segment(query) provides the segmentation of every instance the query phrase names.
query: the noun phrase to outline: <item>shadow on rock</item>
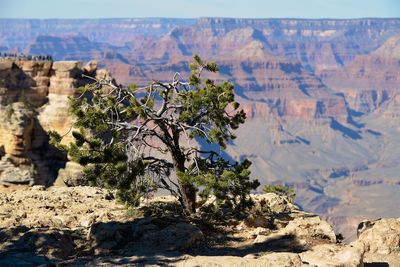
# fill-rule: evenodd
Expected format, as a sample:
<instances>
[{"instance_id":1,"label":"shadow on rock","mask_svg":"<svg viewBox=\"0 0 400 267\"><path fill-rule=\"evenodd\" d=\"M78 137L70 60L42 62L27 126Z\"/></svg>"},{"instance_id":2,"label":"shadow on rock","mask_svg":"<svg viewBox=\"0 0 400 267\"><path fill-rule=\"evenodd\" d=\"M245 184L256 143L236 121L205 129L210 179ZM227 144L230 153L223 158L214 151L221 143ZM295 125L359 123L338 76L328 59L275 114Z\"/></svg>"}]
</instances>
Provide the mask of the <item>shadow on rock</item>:
<instances>
[{"instance_id":1,"label":"shadow on rock","mask_svg":"<svg viewBox=\"0 0 400 267\"><path fill-rule=\"evenodd\" d=\"M4 228L0 229L0 239L1 243L0 248L0 266L28 266L51 265L59 261L68 259L76 255L76 245L71 235L71 231L64 232L64 231L42 228L31 228L20 226L21 227L9 228Z\"/></svg>"}]
</instances>

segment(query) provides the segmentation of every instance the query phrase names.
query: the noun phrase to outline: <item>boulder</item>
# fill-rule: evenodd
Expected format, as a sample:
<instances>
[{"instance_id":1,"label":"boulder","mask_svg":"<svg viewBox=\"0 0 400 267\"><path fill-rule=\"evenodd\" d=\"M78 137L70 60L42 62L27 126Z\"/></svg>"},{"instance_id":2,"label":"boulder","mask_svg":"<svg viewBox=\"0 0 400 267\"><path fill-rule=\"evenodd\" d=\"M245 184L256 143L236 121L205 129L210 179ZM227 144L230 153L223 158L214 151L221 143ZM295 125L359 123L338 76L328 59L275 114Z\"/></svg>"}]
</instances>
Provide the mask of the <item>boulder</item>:
<instances>
[{"instance_id":1,"label":"boulder","mask_svg":"<svg viewBox=\"0 0 400 267\"><path fill-rule=\"evenodd\" d=\"M151 221L153 221L152 217L148 216L149 217L143 217L145 218L139 220L132 225L132 231L134 240L135 239L139 239L146 233L153 231L157 231L160 229Z\"/></svg>"},{"instance_id":2,"label":"boulder","mask_svg":"<svg viewBox=\"0 0 400 267\"><path fill-rule=\"evenodd\" d=\"M332 227L327 221L321 220L319 216L309 216L303 217L296 218L288 223L286 227L282 229L284 234L290 234L294 235L298 237L310 237L326 239L330 240L332 242L336 243L336 236Z\"/></svg>"},{"instance_id":3,"label":"boulder","mask_svg":"<svg viewBox=\"0 0 400 267\"><path fill-rule=\"evenodd\" d=\"M400 253L400 218L392 218L390 219L382 219L374 221L370 221L362 222L359 227L359 235L358 242L361 242L365 244L366 251L373 253L383 254Z\"/></svg>"},{"instance_id":4,"label":"boulder","mask_svg":"<svg viewBox=\"0 0 400 267\"><path fill-rule=\"evenodd\" d=\"M265 228L272 228L273 226L271 219L266 216L267 215L261 214L251 214L244 220L244 224L248 227L256 228L260 227Z\"/></svg>"},{"instance_id":5,"label":"boulder","mask_svg":"<svg viewBox=\"0 0 400 267\"><path fill-rule=\"evenodd\" d=\"M45 256L51 259L66 259L75 254L75 246L73 241L68 235L61 231L51 229L47 230L43 230L39 228L35 228L37 229L32 229L22 235L12 246L12 250L16 251L27 252L25 251L34 252L37 254Z\"/></svg>"},{"instance_id":6,"label":"boulder","mask_svg":"<svg viewBox=\"0 0 400 267\"><path fill-rule=\"evenodd\" d=\"M8 185L19 184L33 184L35 179L33 178L35 177L34 166L30 164L26 164L18 166L14 165L7 155L0 159L0 184Z\"/></svg>"},{"instance_id":7,"label":"boulder","mask_svg":"<svg viewBox=\"0 0 400 267\"><path fill-rule=\"evenodd\" d=\"M198 227L188 223L182 222L171 224L165 227L160 227L153 223L151 217L146 217L135 222L118 223L120 222L109 222L107 223L101 222L93 224L90 228L87 239L91 242L91 247L95 249L95 254L102 254L107 253L113 250L121 249L130 242L134 242L138 248L149 249L149 248L153 251L164 251L185 250L190 248L197 242L203 240L204 236L202 232Z\"/></svg>"},{"instance_id":8,"label":"boulder","mask_svg":"<svg viewBox=\"0 0 400 267\"><path fill-rule=\"evenodd\" d=\"M277 213L289 212L294 209L295 209L295 206L290 202L286 196L282 196L274 193L264 193L266 194L253 195L253 199L262 206L266 205L272 212Z\"/></svg>"},{"instance_id":9,"label":"boulder","mask_svg":"<svg viewBox=\"0 0 400 267\"><path fill-rule=\"evenodd\" d=\"M75 162L71 161L67 162L64 168L60 169L57 178L54 183L54 186L76 186L87 185L88 181L84 178L83 173L83 167L79 164Z\"/></svg>"},{"instance_id":10,"label":"boulder","mask_svg":"<svg viewBox=\"0 0 400 267\"><path fill-rule=\"evenodd\" d=\"M120 249L127 243L132 240L132 231L130 223L110 222L100 222L91 225L87 237L91 244L91 248L95 248L95 254L101 254L106 253L112 250Z\"/></svg>"},{"instance_id":11,"label":"boulder","mask_svg":"<svg viewBox=\"0 0 400 267\"><path fill-rule=\"evenodd\" d=\"M195 243L204 239L204 236L202 232L198 227L188 223L180 222L169 226L157 231L149 231L143 234L141 240L142 244L148 247L158 250L166 250L170 251L175 250L184 250L188 249L194 245Z\"/></svg>"},{"instance_id":12,"label":"boulder","mask_svg":"<svg viewBox=\"0 0 400 267\"><path fill-rule=\"evenodd\" d=\"M108 70L104 69L98 69L96 72L96 76L95 78L99 80L101 79L112 80L112 76Z\"/></svg>"},{"instance_id":13,"label":"boulder","mask_svg":"<svg viewBox=\"0 0 400 267\"><path fill-rule=\"evenodd\" d=\"M258 266L274 266L287 267L292 266L294 267L299 266L303 266L301 259L298 254L294 253L282 252L275 252L277 253L272 253L264 255L256 260L260 261L260 264L262 264Z\"/></svg>"},{"instance_id":14,"label":"boulder","mask_svg":"<svg viewBox=\"0 0 400 267\"><path fill-rule=\"evenodd\" d=\"M232 256L217 256L213 257L201 256L191 257L177 263L176 266L181 267L210 266L217 267L229 266L232 267L251 267L268 266L291 267L298 267L303 266L301 259L298 254L292 253L286 253L283 252L279 253L273 253L264 255L258 258L252 258Z\"/></svg>"},{"instance_id":15,"label":"boulder","mask_svg":"<svg viewBox=\"0 0 400 267\"><path fill-rule=\"evenodd\" d=\"M95 73L97 69L98 64L97 61L93 60L90 61L85 65L83 69L86 75L93 76Z\"/></svg>"},{"instance_id":16,"label":"boulder","mask_svg":"<svg viewBox=\"0 0 400 267\"><path fill-rule=\"evenodd\" d=\"M305 263L312 265L328 267L360 267L364 266L363 263L364 248L362 245L358 244L343 246L335 244L323 244L321 245L315 245L312 249L307 251L300 254L301 260Z\"/></svg>"}]
</instances>

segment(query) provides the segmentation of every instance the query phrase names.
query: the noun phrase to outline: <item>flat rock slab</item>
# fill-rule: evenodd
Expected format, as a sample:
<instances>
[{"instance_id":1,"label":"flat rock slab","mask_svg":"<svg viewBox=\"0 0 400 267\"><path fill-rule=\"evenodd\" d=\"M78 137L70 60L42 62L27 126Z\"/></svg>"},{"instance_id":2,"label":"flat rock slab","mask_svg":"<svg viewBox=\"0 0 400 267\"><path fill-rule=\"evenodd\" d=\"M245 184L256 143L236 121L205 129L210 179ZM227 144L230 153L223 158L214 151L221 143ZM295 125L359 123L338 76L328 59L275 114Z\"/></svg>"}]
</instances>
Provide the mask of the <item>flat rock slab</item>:
<instances>
[{"instance_id":1,"label":"flat rock slab","mask_svg":"<svg viewBox=\"0 0 400 267\"><path fill-rule=\"evenodd\" d=\"M219 256L211 257L203 256L191 257L180 262L175 265L178 267L188 267L203 266L222 267L226 266L233 267L256 267L265 266L294 267L298 267L303 266L302 261L298 254L292 253L271 253L255 259L242 257L228 256Z\"/></svg>"}]
</instances>

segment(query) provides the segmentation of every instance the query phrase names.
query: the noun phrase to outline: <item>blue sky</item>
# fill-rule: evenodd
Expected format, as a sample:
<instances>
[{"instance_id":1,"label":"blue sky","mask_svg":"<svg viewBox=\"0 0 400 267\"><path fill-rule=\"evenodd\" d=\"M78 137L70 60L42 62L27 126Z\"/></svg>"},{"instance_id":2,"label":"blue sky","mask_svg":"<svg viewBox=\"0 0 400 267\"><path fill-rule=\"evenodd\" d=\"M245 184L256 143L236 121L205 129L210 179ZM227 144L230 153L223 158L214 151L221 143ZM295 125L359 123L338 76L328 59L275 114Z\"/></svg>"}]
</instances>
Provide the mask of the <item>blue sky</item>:
<instances>
[{"instance_id":1,"label":"blue sky","mask_svg":"<svg viewBox=\"0 0 400 267\"><path fill-rule=\"evenodd\" d=\"M304 18L349 18L372 17L400 17L400 0L0 0L0 18L92 18L145 17L161 17L194 18L209 16L218 17L277 18L287 17Z\"/></svg>"}]
</instances>

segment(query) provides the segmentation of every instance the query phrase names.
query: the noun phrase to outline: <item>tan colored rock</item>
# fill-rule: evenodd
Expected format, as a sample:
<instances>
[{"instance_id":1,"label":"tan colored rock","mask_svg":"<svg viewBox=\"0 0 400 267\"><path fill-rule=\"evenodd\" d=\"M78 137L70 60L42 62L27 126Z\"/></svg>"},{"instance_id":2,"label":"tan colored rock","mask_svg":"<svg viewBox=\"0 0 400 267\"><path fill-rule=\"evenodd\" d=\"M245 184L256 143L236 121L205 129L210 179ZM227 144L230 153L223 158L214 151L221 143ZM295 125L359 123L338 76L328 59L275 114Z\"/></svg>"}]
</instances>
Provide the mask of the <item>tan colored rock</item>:
<instances>
[{"instance_id":1,"label":"tan colored rock","mask_svg":"<svg viewBox=\"0 0 400 267\"><path fill-rule=\"evenodd\" d=\"M96 72L96 78L99 79L108 79L106 80L112 79L112 77L109 71L108 71L104 69L98 69Z\"/></svg>"},{"instance_id":2,"label":"tan colored rock","mask_svg":"<svg viewBox=\"0 0 400 267\"><path fill-rule=\"evenodd\" d=\"M34 255L42 255L52 259L64 259L75 255L76 248L71 245L71 237L79 234L83 243L97 255L108 258L109 252L118 253L117 259L123 253L135 253L159 250L167 254L169 250L184 250L194 245L205 237L198 227L185 222L170 221L157 218L128 215L124 207L108 197L108 191L90 187L54 187L34 186L27 189L4 193L0 193L0 253L11 244L21 257L21 253L28 253L22 257L29 260ZM322 235L315 236L323 239L308 240L306 235L296 235L293 240L295 244L291 245L291 239L285 239L288 233L284 228L272 231L264 228L249 229L242 225L241 235L236 237L248 240L234 244L237 251L254 246L257 250L243 257L223 256L174 256L166 261L178 266L326 266L362 266L363 262L370 263L375 262L388 263L392 266L398 266L399 253L393 250L389 255L367 252L364 261L364 243L360 240L349 245L341 245L332 243L321 245L324 240ZM299 245L308 250L299 254L293 253L262 252L263 242L267 251L274 246L284 244L287 250L292 251ZM397 226L398 220L392 219L381 229L384 234ZM297 224L302 227L306 225L312 229L307 232L313 234L321 223ZM156 201L177 202L170 197L157 197L142 205ZM0 260L0 264L11 261L13 254L8 254ZM156 259L149 261L142 259L147 265L158 264ZM362 232L360 236L373 229L379 221L375 221L374 225ZM244 235L245 231L254 233L250 236ZM139 255L133 262L142 261ZM227 249L233 249L226 243ZM288 215L297 216L295 212ZM221 246L221 252L225 252ZM104 258L103 262L109 262Z\"/></svg>"},{"instance_id":3,"label":"tan colored rock","mask_svg":"<svg viewBox=\"0 0 400 267\"><path fill-rule=\"evenodd\" d=\"M154 231L150 232L144 234L141 240L145 245L153 249L164 250L185 250L193 246L195 243L204 239L204 236L202 232L198 227L188 223L181 222L176 224L172 225L158 231Z\"/></svg>"},{"instance_id":4,"label":"tan colored rock","mask_svg":"<svg viewBox=\"0 0 400 267\"><path fill-rule=\"evenodd\" d=\"M0 184L9 186L14 184L18 185L27 184L31 185L34 184L35 180L36 173L35 172L34 165L28 162L27 163L16 166L13 160L7 156L3 156L0 161Z\"/></svg>"},{"instance_id":5,"label":"tan colored rock","mask_svg":"<svg viewBox=\"0 0 400 267\"><path fill-rule=\"evenodd\" d=\"M68 111L68 95L49 94L48 99L49 99L48 103L43 106L40 110L38 117L39 122L46 131L57 131L60 135L65 135L62 140L62 144L68 144L73 140L71 128L73 123L73 119L71 115Z\"/></svg>"},{"instance_id":6,"label":"tan colored rock","mask_svg":"<svg viewBox=\"0 0 400 267\"><path fill-rule=\"evenodd\" d=\"M29 154L32 150L32 138L35 121L33 111L26 107L24 103L17 102L9 105L6 109L0 112L3 116L1 125L0 126L0 145L3 144L3 148L5 155L0 160L0 183L9 185L14 183L17 184L34 184L35 170Z\"/></svg>"},{"instance_id":7,"label":"tan colored rock","mask_svg":"<svg viewBox=\"0 0 400 267\"><path fill-rule=\"evenodd\" d=\"M139 248L154 251L168 251L185 250L193 246L199 241L204 240L204 235L198 227L184 222L171 223L167 226L162 226L154 224L151 217L146 217L135 221L119 222L106 222L100 221L92 224L88 232L87 238L90 242L92 247L97 255L101 255L106 254L113 250L122 249L122 248L132 246L127 243L134 242Z\"/></svg>"},{"instance_id":8,"label":"tan colored rock","mask_svg":"<svg viewBox=\"0 0 400 267\"><path fill-rule=\"evenodd\" d=\"M11 61L1 61L0 64L0 71L9 70L11 70L13 67L14 63Z\"/></svg>"},{"instance_id":9,"label":"tan colored rock","mask_svg":"<svg viewBox=\"0 0 400 267\"><path fill-rule=\"evenodd\" d=\"M93 60L89 61L83 68L83 69L86 75L90 75L90 76L94 75L97 69L98 64L97 61Z\"/></svg>"},{"instance_id":10,"label":"tan colored rock","mask_svg":"<svg viewBox=\"0 0 400 267\"><path fill-rule=\"evenodd\" d=\"M77 87L81 85L82 77L81 63L76 61L68 61L58 62L18 59L1 60L2 67L0 73L0 104L11 103L7 106L0 106L0 119L5 121L0 124L0 149L9 158L4 158L0 167L0 175L4 175L0 179L9 181L14 180L19 183L28 180L32 181L31 177L33 172L27 176L27 171L32 165L37 176L32 183L45 184L52 184L55 179L54 175L66 160L65 156L47 143L48 139L45 131L54 130L62 134L67 133L72 124L71 117L68 111L68 102L67 97L74 95ZM1 168L8 166L10 162L8 159L12 160L12 164L19 168L11 171L2 172ZM32 109L23 108L20 104L12 103L17 101L29 103ZM63 140L68 144L70 135Z\"/></svg>"},{"instance_id":11,"label":"tan colored rock","mask_svg":"<svg viewBox=\"0 0 400 267\"><path fill-rule=\"evenodd\" d=\"M41 184L46 185L51 184L54 179L53 174L62 164L65 159L64 154L48 144L48 138L45 131L37 120L37 112L28 105L22 102L15 102L0 110L1 120L4 122L0 124L0 149L2 146L5 156L1 158L0 171L0 180L7 183L8 185L25 183L28 184ZM9 170L4 169L8 166Z\"/></svg>"},{"instance_id":12,"label":"tan colored rock","mask_svg":"<svg viewBox=\"0 0 400 267\"><path fill-rule=\"evenodd\" d=\"M51 187L48 189L42 186L34 186L27 189L26 188L12 192L4 193L0 193L0 228L4 228L22 225L32 228L44 227L47 228L72 228L89 227L96 222L125 221L126 211L123 205L117 204L115 200L110 199L106 199L107 191L96 188L79 186L74 188L66 187ZM26 213L26 217L20 216Z\"/></svg>"},{"instance_id":13,"label":"tan colored rock","mask_svg":"<svg viewBox=\"0 0 400 267\"><path fill-rule=\"evenodd\" d=\"M288 266L303 266L301 259L298 254L293 253L281 252L275 252L277 253L272 253L264 255L257 260L261 260L265 265L263 266L280 266L284 267Z\"/></svg>"},{"instance_id":14,"label":"tan colored rock","mask_svg":"<svg viewBox=\"0 0 400 267\"><path fill-rule=\"evenodd\" d=\"M56 77L51 77L50 80L49 94L65 95L69 95L70 96L74 94L76 89L79 85L77 80L73 78L65 77L67 78L62 78L55 76Z\"/></svg>"},{"instance_id":15,"label":"tan colored rock","mask_svg":"<svg viewBox=\"0 0 400 267\"><path fill-rule=\"evenodd\" d=\"M398 253L400 252L400 218L393 218L389 219L382 219L363 223L367 226L359 235L358 242L362 242L365 244L366 250L371 253L385 254Z\"/></svg>"},{"instance_id":16,"label":"tan colored rock","mask_svg":"<svg viewBox=\"0 0 400 267\"><path fill-rule=\"evenodd\" d=\"M274 232L269 234L267 233L259 233L256 237L253 242L253 244L263 244L272 241L281 239L285 237L285 234L280 232Z\"/></svg>"},{"instance_id":17,"label":"tan colored rock","mask_svg":"<svg viewBox=\"0 0 400 267\"><path fill-rule=\"evenodd\" d=\"M270 218L263 214L250 214L244 221L244 223L247 227L258 228L260 227L265 228L270 228L272 227L272 223Z\"/></svg>"},{"instance_id":18,"label":"tan colored rock","mask_svg":"<svg viewBox=\"0 0 400 267\"><path fill-rule=\"evenodd\" d=\"M288 199L286 196L281 196L274 193L267 193L263 194L255 195L252 196L254 200L262 206L265 205L272 211L276 213L288 212L296 208Z\"/></svg>"},{"instance_id":19,"label":"tan colored rock","mask_svg":"<svg viewBox=\"0 0 400 267\"><path fill-rule=\"evenodd\" d=\"M292 253L286 253L282 252L280 253L275 253L267 254L261 257L255 259L251 258L231 256L216 256L212 257L202 256L191 257L180 262L175 265L178 267L193 267L198 266L221 267L229 266L232 267L254 267L265 266L294 267L298 267L303 266L302 262L298 254Z\"/></svg>"},{"instance_id":20,"label":"tan colored rock","mask_svg":"<svg viewBox=\"0 0 400 267\"><path fill-rule=\"evenodd\" d=\"M48 88L50 81L50 77L44 76L40 76L35 79L37 86L41 89L38 89L43 91L40 93L48 92Z\"/></svg>"},{"instance_id":21,"label":"tan colored rock","mask_svg":"<svg viewBox=\"0 0 400 267\"><path fill-rule=\"evenodd\" d=\"M62 72L67 72L73 70L77 68L81 68L82 64L80 61L55 61L57 62L53 62L53 66L52 67L55 71Z\"/></svg>"},{"instance_id":22,"label":"tan colored rock","mask_svg":"<svg viewBox=\"0 0 400 267\"><path fill-rule=\"evenodd\" d=\"M290 234L300 237L304 236L309 237L319 238L326 239L330 240L332 242L336 242L336 236L332 227L327 221L321 220L319 216L315 216L311 217L308 216L296 218L288 223L288 225L283 229L283 233Z\"/></svg>"},{"instance_id":23,"label":"tan colored rock","mask_svg":"<svg viewBox=\"0 0 400 267\"><path fill-rule=\"evenodd\" d=\"M32 133L34 125L34 116L33 111L28 108L24 103L17 102L9 105L6 109L2 111L3 118L2 119L3 121L0 127L0 144L4 144L5 153L10 155L17 160L17 158L23 158L27 151L31 150Z\"/></svg>"},{"instance_id":24,"label":"tan colored rock","mask_svg":"<svg viewBox=\"0 0 400 267\"><path fill-rule=\"evenodd\" d=\"M50 71L52 64L50 61L43 61L13 60L9 60L1 62L4 66L0 71L0 88L3 88L0 93L0 99L3 98L3 104L10 101L14 102L23 97L25 101L36 107L42 105L46 102L46 98L48 91Z\"/></svg>"},{"instance_id":25,"label":"tan colored rock","mask_svg":"<svg viewBox=\"0 0 400 267\"><path fill-rule=\"evenodd\" d=\"M311 250L299 254L302 261L311 265L315 265L321 267L360 267L364 266L363 263L364 247L359 244L344 246L333 244L315 245Z\"/></svg>"},{"instance_id":26,"label":"tan colored rock","mask_svg":"<svg viewBox=\"0 0 400 267\"><path fill-rule=\"evenodd\" d=\"M257 228L249 232L246 237L249 238L255 238L261 235L267 236L268 235L271 233L271 230L261 227L257 227Z\"/></svg>"},{"instance_id":27,"label":"tan colored rock","mask_svg":"<svg viewBox=\"0 0 400 267\"><path fill-rule=\"evenodd\" d=\"M21 61L16 61L16 64L26 73L30 73L28 74L32 77L36 77L48 76L52 66L52 62L50 61L39 61L19 60Z\"/></svg>"},{"instance_id":28,"label":"tan colored rock","mask_svg":"<svg viewBox=\"0 0 400 267\"><path fill-rule=\"evenodd\" d=\"M70 162L67 162L65 168L60 169L56 180L54 183L54 186L70 186L87 185L87 182L84 180L83 175L83 167L79 164L75 162L72 161L68 161ZM65 141L64 138L63 141Z\"/></svg>"}]
</instances>

